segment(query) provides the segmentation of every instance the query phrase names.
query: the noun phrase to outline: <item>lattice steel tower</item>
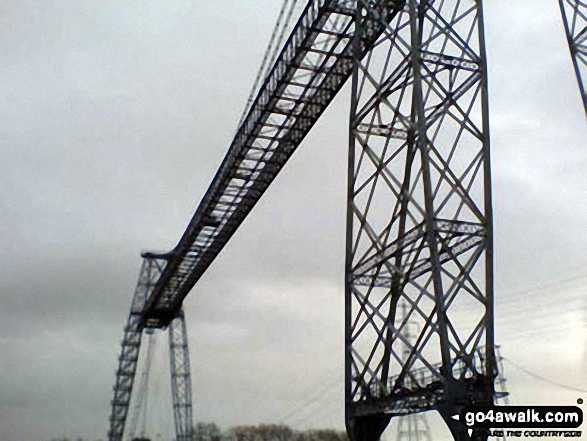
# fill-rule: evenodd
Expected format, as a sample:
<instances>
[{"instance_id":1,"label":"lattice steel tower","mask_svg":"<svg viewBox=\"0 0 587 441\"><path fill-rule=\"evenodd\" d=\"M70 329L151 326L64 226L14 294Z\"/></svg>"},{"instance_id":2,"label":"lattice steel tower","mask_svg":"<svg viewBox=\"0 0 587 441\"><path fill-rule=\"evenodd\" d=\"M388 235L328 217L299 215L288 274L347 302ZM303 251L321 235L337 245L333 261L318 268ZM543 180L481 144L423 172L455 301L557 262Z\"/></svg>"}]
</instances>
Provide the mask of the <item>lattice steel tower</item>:
<instances>
[{"instance_id":1,"label":"lattice steel tower","mask_svg":"<svg viewBox=\"0 0 587 441\"><path fill-rule=\"evenodd\" d=\"M351 98L346 283L346 402L347 426L352 439L369 441L378 439L393 415L403 415L433 409L438 410L456 439L470 439L463 425L451 418L466 404L492 404L494 372L492 220L486 56L484 38L482 0L448 0L358 1L354 38L355 56ZM402 331L408 320L418 322L420 330L408 357L402 357L402 348L408 343ZM385 29L363 58L362 52L365 36L378 27ZM397 308L400 300L410 306L403 320Z\"/></svg>"},{"instance_id":2,"label":"lattice steel tower","mask_svg":"<svg viewBox=\"0 0 587 441\"><path fill-rule=\"evenodd\" d=\"M154 333L156 328L146 324L143 319L143 314L146 303L152 291L166 264L167 256L143 253L143 262L131 306L131 310L125 327L114 390L114 397L111 403L112 407L108 437L109 441L122 441L129 409L133 387L139 359L142 336L146 333ZM171 384L172 390L174 420L177 441L193 441L193 434L191 383L187 331L184 313L180 308L168 325ZM148 372L144 380L148 381ZM135 431L131 427L131 435Z\"/></svg>"},{"instance_id":3,"label":"lattice steel tower","mask_svg":"<svg viewBox=\"0 0 587 441\"><path fill-rule=\"evenodd\" d=\"M403 416L399 420L396 441L432 441L431 432L425 412L421 412ZM408 306L406 302L401 303L401 315L400 319L405 323L402 332L402 341L404 341L402 355L402 362L405 363L410 355L415 344L417 329L411 321L406 321Z\"/></svg>"}]
</instances>

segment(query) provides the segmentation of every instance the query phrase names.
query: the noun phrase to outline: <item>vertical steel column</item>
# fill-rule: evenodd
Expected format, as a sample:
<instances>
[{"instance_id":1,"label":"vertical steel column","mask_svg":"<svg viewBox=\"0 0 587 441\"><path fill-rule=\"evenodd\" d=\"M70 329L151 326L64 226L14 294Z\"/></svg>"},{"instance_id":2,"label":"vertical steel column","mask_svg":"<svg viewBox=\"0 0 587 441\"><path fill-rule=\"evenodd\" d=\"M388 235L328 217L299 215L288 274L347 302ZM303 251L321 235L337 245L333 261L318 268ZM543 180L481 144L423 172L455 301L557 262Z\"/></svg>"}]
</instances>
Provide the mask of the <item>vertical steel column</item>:
<instances>
[{"instance_id":1,"label":"vertical steel column","mask_svg":"<svg viewBox=\"0 0 587 441\"><path fill-rule=\"evenodd\" d=\"M154 258L143 256L144 258L135 290L127 323L124 329L124 335L121 345L121 350L114 389L114 396L111 402L112 406L108 436L109 441L122 441L137 368L144 325L142 321L142 311L157 279L163 268L160 261Z\"/></svg>"},{"instance_id":2,"label":"vertical steel column","mask_svg":"<svg viewBox=\"0 0 587 441\"><path fill-rule=\"evenodd\" d=\"M174 416L177 441L193 441L193 427L192 406L191 383L187 331L184 314L182 309L171 323L169 327L170 366Z\"/></svg>"},{"instance_id":3,"label":"vertical steel column","mask_svg":"<svg viewBox=\"0 0 587 441\"><path fill-rule=\"evenodd\" d=\"M572 58L573 64L578 81L581 95L586 114L587 116L587 18L587 2L584 0L559 0L564 25Z\"/></svg>"},{"instance_id":4,"label":"vertical steel column","mask_svg":"<svg viewBox=\"0 0 587 441\"><path fill-rule=\"evenodd\" d=\"M493 403L495 364L493 328L493 247L486 56L481 0L357 0L354 69L351 97L346 270L346 413L348 434L355 441L378 440L393 415L404 415L432 409L439 410L456 439L470 439L463 425L450 418L465 404ZM382 25L386 30L364 57L360 56L366 33ZM419 331L412 345L402 332L408 321L416 323ZM396 313L399 300L409 305L405 318ZM407 346L412 349L406 358L401 351ZM473 438L484 438L486 434L476 433Z\"/></svg>"}]
</instances>

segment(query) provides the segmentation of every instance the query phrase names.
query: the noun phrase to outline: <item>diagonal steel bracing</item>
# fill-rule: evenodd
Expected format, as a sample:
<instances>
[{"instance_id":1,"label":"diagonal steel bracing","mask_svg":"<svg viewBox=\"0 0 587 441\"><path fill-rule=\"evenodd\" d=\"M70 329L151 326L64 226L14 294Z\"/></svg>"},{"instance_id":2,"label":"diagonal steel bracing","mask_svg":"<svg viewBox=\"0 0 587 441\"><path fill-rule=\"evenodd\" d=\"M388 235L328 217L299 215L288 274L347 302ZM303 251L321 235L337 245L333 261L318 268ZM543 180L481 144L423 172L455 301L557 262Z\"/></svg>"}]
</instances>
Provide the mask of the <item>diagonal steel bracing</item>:
<instances>
[{"instance_id":1,"label":"diagonal steel bracing","mask_svg":"<svg viewBox=\"0 0 587 441\"><path fill-rule=\"evenodd\" d=\"M586 114L587 116L587 2L584 0L559 0L564 25L572 57L573 64L578 81L581 95Z\"/></svg>"},{"instance_id":2,"label":"diagonal steel bracing","mask_svg":"<svg viewBox=\"0 0 587 441\"><path fill-rule=\"evenodd\" d=\"M378 439L392 416L434 409L440 410L456 439L468 439L467 433L450 418L464 403L492 402L494 379L491 191L487 110L487 80L481 0L411 0L380 2L358 0L355 38L355 54L351 104L346 281L346 379L347 425L352 438L360 440ZM382 24L386 29L365 56L360 49L365 32ZM414 343L407 342L403 330L408 320L417 323L419 331ZM404 318L396 312L400 300L410 307ZM408 344L411 348L410 354L401 353Z\"/></svg>"}]
</instances>

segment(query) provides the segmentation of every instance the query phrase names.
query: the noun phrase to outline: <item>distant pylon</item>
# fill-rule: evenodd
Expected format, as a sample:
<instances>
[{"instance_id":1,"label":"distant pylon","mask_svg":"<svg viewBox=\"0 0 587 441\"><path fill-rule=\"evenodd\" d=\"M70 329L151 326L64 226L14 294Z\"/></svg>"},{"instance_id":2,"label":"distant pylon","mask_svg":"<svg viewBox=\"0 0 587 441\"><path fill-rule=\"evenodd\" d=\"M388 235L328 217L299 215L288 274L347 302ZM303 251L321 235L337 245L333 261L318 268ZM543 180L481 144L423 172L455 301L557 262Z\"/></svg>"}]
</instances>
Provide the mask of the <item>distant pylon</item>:
<instances>
[{"instance_id":1,"label":"distant pylon","mask_svg":"<svg viewBox=\"0 0 587 441\"><path fill-rule=\"evenodd\" d=\"M425 412L406 415L398 419L397 435L393 440L402 441L432 441L432 437L429 423ZM498 375L495 381L495 394L494 396L496 404L509 404L509 395L506 388L506 380L503 367L503 358L500 353L499 348L496 344L495 351ZM410 347L414 346L416 333L418 335L417 325L405 320L407 316L408 306L402 302L401 309L402 322L405 322L403 334L407 343L402 354L402 358L409 356L410 352ZM506 441L505 435L497 438ZM417 329L415 334L412 328Z\"/></svg>"},{"instance_id":2,"label":"distant pylon","mask_svg":"<svg viewBox=\"0 0 587 441\"><path fill-rule=\"evenodd\" d=\"M399 418L397 437L397 441L409 441L413 440L422 441L432 441L430 428L425 413L415 413ZM410 354L413 345L414 347L416 334L412 331L412 327L416 325L407 320L408 306L405 302L401 304L402 321L406 323L403 331L405 339L408 343L405 347L402 353L402 357L404 364Z\"/></svg>"}]
</instances>

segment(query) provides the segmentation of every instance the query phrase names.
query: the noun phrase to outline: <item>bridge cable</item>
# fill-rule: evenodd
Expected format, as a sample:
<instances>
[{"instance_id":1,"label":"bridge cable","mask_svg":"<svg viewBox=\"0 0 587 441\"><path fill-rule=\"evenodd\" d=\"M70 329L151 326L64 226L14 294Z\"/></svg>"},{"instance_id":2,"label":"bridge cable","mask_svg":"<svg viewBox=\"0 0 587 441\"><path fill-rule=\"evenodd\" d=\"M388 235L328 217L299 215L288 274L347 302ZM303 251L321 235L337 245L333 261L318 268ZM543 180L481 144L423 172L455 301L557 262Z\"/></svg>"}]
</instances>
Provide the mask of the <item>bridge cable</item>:
<instances>
[{"instance_id":1,"label":"bridge cable","mask_svg":"<svg viewBox=\"0 0 587 441\"><path fill-rule=\"evenodd\" d=\"M324 417L329 416L341 410L340 407L342 403L338 401L333 401L309 413L305 416L299 416L291 421L291 426L294 428L301 428L301 426L308 422L322 421ZM322 402L331 395L331 392L336 389L331 389L325 393L321 400L317 401L312 404L307 406L306 408L309 408L318 402Z\"/></svg>"},{"instance_id":2,"label":"bridge cable","mask_svg":"<svg viewBox=\"0 0 587 441\"><path fill-rule=\"evenodd\" d=\"M306 401L287 412L284 416L279 419L279 421L286 421L290 419L297 414L303 411L307 408L311 406L320 400L340 384L340 379L337 378L332 381L326 384L323 388L319 389L316 393L310 396Z\"/></svg>"},{"instance_id":3,"label":"bridge cable","mask_svg":"<svg viewBox=\"0 0 587 441\"><path fill-rule=\"evenodd\" d=\"M549 379L533 372L514 362L510 359L502 355L502 358L506 361L511 365L530 376L534 378L549 384L565 389L576 392L587 393L587 390L568 385L559 382L554 380Z\"/></svg>"}]
</instances>

